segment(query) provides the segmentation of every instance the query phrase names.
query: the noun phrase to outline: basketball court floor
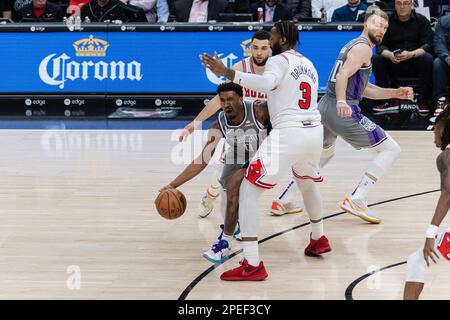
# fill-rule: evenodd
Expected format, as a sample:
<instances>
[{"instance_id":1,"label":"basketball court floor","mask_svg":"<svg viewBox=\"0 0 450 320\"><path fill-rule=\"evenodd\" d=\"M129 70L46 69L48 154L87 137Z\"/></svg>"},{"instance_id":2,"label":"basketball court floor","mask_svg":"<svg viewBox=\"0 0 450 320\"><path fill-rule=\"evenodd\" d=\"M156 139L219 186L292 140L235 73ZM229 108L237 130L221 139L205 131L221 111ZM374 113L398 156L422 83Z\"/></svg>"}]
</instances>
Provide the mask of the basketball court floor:
<instances>
[{"instance_id":1,"label":"basketball court floor","mask_svg":"<svg viewBox=\"0 0 450 320\"><path fill-rule=\"evenodd\" d=\"M181 149L176 140L177 134L169 130L0 130L0 299L320 299L402 299L407 256L423 244L425 231L431 219L439 194L439 178L434 161L439 152L434 146L432 133L410 131L390 132L402 147L402 153L395 165L370 193L368 201L384 221L379 225L371 225L355 217L342 213L338 203L352 190L370 160L370 151L356 151L339 139L336 156L322 172L325 178L321 186L324 204L325 230L334 251L319 258L303 256L303 251L308 242L310 230L306 213L277 217L269 216L270 203L287 181L286 176L276 189L265 192L261 202L260 254L270 275L265 281L256 283L233 283L219 281L220 272L235 266L242 257L238 242L234 247L235 255L222 265L213 265L201 256L217 237L221 216L217 209L206 220L198 217L198 204L214 170L209 168L195 179L179 188L187 198L187 210L181 218L171 221L161 218L155 210L153 202L160 188L170 182L194 156L187 150L194 150L189 141ZM442 260L430 269L422 299L450 299L448 262ZM173 163L183 155L185 163ZM193 139L201 139L201 132L197 132ZM447 217L442 226L450 225Z\"/></svg>"}]
</instances>

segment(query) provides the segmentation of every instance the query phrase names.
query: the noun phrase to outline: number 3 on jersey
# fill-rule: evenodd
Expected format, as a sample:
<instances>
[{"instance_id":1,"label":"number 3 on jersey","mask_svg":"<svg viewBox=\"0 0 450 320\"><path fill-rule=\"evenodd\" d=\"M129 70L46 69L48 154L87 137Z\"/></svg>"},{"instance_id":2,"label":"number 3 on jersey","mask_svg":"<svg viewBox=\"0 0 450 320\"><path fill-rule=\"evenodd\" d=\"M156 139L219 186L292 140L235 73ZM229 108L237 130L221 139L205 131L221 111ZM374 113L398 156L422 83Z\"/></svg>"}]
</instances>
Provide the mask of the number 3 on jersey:
<instances>
[{"instance_id":1,"label":"number 3 on jersey","mask_svg":"<svg viewBox=\"0 0 450 320\"><path fill-rule=\"evenodd\" d=\"M299 86L299 90L300 90L302 94L302 98L300 100L299 98L298 104L301 109L306 110L310 108L311 102L311 85L307 82L301 82Z\"/></svg>"}]
</instances>

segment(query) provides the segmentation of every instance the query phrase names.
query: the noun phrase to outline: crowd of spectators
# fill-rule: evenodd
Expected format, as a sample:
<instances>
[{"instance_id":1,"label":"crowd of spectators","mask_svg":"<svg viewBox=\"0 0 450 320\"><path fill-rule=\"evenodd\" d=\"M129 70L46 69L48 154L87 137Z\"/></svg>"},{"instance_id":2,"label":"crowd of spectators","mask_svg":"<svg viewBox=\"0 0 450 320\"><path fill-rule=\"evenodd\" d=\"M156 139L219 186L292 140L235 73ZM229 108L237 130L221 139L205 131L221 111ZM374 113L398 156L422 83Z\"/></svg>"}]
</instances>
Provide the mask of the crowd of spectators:
<instances>
[{"instance_id":1,"label":"crowd of spectators","mask_svg":"<svg viewBox=\"0 0 450 320\"><path fill-rule=\"evenodd\" d=\"M281 20L334 22L348 22L361 21L364 13L369 5L375 3L383 9L394 11L395 7L395 0L376 1L372 0L0 0L0 8L2 17L12 22L31 21L61 21L71 15L80 16L84 20L87 16L90 21L97 21L114 20L157 23L176 22L190 22L199 23L211 21L224 21L232 16L241 14L240 21L275 22ZM442 5L450 5L450 0L412 0L417 5L428 8L431 17L440 17Z\"/></svg>"}]
</instances>

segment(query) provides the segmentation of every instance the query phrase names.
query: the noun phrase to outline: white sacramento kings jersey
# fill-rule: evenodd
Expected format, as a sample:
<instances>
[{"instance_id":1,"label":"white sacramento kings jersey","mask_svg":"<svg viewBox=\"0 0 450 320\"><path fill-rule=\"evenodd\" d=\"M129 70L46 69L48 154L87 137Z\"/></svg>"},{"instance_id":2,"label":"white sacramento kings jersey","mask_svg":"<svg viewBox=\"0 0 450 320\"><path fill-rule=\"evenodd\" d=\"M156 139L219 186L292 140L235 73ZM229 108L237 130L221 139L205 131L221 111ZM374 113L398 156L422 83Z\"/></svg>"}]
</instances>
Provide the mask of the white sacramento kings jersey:
<instances>
[{"instance_id":1,"label":"white sacramento kings jersey","mask_svg":"<svg viewBox=\"0 0 450 320\"><path fill-rule=\"evenodd\" d=\"M253 102L258 100L261 101L267 101L267 95L264 93L259 92L244 87L243 90L243 96L245 101ZM246 58L241 61L242 67L242 71L246 73L249 73L256 74L254 62L252 57L247 57L249 58Z\"/></svg>"},{"instance_id":2,"label":"white sacramento kings jersey","mask_svg":"<svg viewBox=\"0 0 450 320\"><path fill-rule=\"evenodd\" d=\"M294 127L309 125L315 123L320 123L321 117L317 108L318 92L318 74L314 66L310 60L293 50L289 50L270 58L266 65L265 73L272 73L278 80L278 86L274 88L267 94L268 100L268 108L272 126L275 129L279 128Z\"/></svg>"}]
</instances>

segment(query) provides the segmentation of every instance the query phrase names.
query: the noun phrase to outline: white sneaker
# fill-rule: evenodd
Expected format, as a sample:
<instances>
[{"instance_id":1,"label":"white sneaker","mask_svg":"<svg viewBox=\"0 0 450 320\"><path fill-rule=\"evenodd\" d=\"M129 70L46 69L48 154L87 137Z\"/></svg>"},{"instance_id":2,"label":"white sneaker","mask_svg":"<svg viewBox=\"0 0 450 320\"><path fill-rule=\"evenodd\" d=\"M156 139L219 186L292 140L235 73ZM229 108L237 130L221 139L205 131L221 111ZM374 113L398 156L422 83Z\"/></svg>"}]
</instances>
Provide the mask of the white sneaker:
<instances>
[{"instance_id":1,"label":"white sneaker","mask_svg":"<svg viewBox=\"0 0 450 320\"><path fill-rule=\"evenodd\" d=\"M204 195L202 199L199 208L200 211L199 216L202 218L206 218L212 211L214 207L214 200L216 199L211 199L208 195Z\"/></svg>"},{"instance_id":2,"label":"white sneaker","mask_svg":"<svg viewBox=\"0 0 450 320\"><path fill-rule=\"evenodd\" d=\"M381 223L382 219L374 214L369 208L364 200L360 199L354 199L346 197L342 203L341 208L345 211L362 219L373 224L377 224Z\"/></svg>"},{"instance_id":3,"label":"white sneaker","mask_svg":"<svg viewBox=\"0 0 450 320\"><path fill-rule=\"evenodd\" d=\"M286 203L284 204L282 203L278 200L274 200L271 207L271 211L270 211L273 215L280 216L287 214L299 213L303 211L302 207L291 202Z\"/></svg>"}]
</instances>

